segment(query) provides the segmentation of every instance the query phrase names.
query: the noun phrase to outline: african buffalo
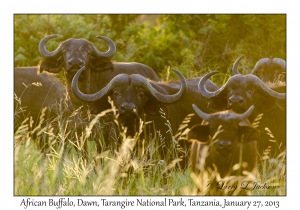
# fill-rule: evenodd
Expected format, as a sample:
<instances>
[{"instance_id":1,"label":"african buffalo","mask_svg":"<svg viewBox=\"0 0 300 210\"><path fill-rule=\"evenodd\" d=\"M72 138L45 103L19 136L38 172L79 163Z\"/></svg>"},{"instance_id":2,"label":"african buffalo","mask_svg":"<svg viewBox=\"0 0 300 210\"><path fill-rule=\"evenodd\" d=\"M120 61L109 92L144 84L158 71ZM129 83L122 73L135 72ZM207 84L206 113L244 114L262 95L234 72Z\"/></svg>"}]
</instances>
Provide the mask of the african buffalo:
<instances>
[{"instance_id":1,"label":"african buffalo","mask_svg":"<svg viewBox=\"0 0 300 210\"><path fill-rule=\"evenodd\" d=\"M211 76L218 72L212 72L205 75L199 82L199 90L202 95L208 98L214 99L217 98L222 101L221 105L227 104L227 109L231 109L238 113L242 113L254 104L255 108L249 118L250 122L253 123L259 114L263 114L263 115L259 122L259 129L261 132L261 140L259 144L259 149L260 153L269 146L272 146L272 154L286 148L286 104L286 93L280 93L273 90L274 88L276 91L276 87L268 87L263 81L253 74L243 75L239 74L237 69L238 63L242 56L234 63L233 70L234 76L230 77L226 83L218 90L213 92L208 91L205 87L205 81ZM274 138L271 142L270 132L265 129L267 127L272 133L276 141L277 145L274 142Z\"/></svg>"},{"instance_id":2,"label":"african buffalo","mask_svg":"<svg viewBox=\"0 0 300 210\"><path fill-rule=\"evenodd\" d=\"M156 133L152 131L146 133L154 135L158 135L162 141L162 146L164 155L170 149L173 141L173 138L182 122L187 115L193 113L191 105L195 103L204 110L208 110L208 103L206 99L200 95L197 89L197 86L193 88L196 80L198 84L199 79L191 79L188 84L181 73L175 70L173 70L179 77L181 81L174 81L169 83L152 81L148 80L142 76L137 74L127 75L129 74L120 74L113 78L110 83L95 94L84 94L78 89L77 82L79 76L83 69L81 69L74 77L72 84L72 87L74 94L84 101L93 101L110 96L118 111L119 117L119 121L128 128L127 135L133 136L139 126L139 120L154 121L154 125ZM210 81L207 81L208 88L215 91L218 87ZM187 148L186 143L182 142L181 148ZM144 119L144 115L146 116L146 120Z\"/></svg>"},{"instance_id":3,"label":"african buffalo","mask_svg":"<svg viewBox=\"0 0 300 210\"><path fill-rule=\"evenodd\" d=\"M84 70L83 66L74 76L72 84L72 89L77 97L84 102L92 102L101 99L107 99L108 95L111 97L114 104L118 111L118 120L120 124L127 128L127 135L133 137L138 130L140 119L144 119L144 113L148 117L155 119L156 128L160 130L162 126L165 127L166 119L161 117L161 110L168 112L165 108L165 104L171 104L176 102L182 97L186 90L186 80L176 69L175 72L180 78L182 86L177 93L169 95L167 91L164 88L165 84L156 83L147 79L141 75L137 74L127 75L129 74L120 74L116 76L103 88L99 91L93 94L85 94L80 91L77 84L81 74ZM105 136L108 146L111 142L111 136ZM162 135L167 135L164 130Z\"/></svg>"},{"instance_id":4,"label":"african buffalo","mask_svg":"<svg viewBox=\"0 0 300 210\"><path fill-rule=\"evenodd\" d=\"M44 59L40 62L39 66L40 72L45 71L53 73L59 73L63 68L66 81L67 89L73 104L76 108L82 105L82 102L76 98L71 90L71 83L74 75L81 67L85 66L85 70L81 75L78 82L78 86L83 93L90 94L94 93L106 86L115 76L121 73L133 74L134 73L140 74L152 80L159 81L160 79L152 69L144 64L132 62L130 63L114 62L110 59L116 51L115 43L109 38L102 36L98 36L96 37L103 40L109 44L109 48L107 52L102 52L97 49L94 44L85 39L77 39L71 38L62 42L57 49L51 52L47 51L46 44L50 39L57 37L57 35L49 35L42 39L39 44L39 52ZM90 107L91 112L96 114L104 110L110 106L106 101L97 102L105 109L99 110L97 105Z\"/></svg>"},{"instance_id":5,"label":"african buffalo","mask_svg":"<svg viewBox=\"0 0 300 210\"><path fill-rule=\"evenodd\" d=\"M41 114L44 107L47 107L45 118L45 122L51 121L57 116L58 108L63 109L59 111L65 111L71 109L71 105L67 99L67 92L63 84L54 76L50 74L46 73L37 73L37 67L26 67L22 68L14 68L14 92L15 96L14 107L15 118L14 122L15 126L15 131L27 117L32 117L34 125L38 125Z\"/></svg>"},{"instance_id":6,"label":"african buffalo","mask_svg":"<svg viewBox=\"0 0 300 210\"><path fill-rule=\"evenodd\" d=\"M260 78L262 81L266 83L269 82L273 83L279 81L285 82L286 66L286 61L280 58L269 59L271 58L262 58L257 62L251 72L251 74L253 74Z\"/></svg>"},{"instance_id":7,"label":"african buffalo","mask_svg":"<svg viewBox=\"0 0 300 210\"><path fill-rule=\"evenodd\" d=\"M224 177L228 175L236 175L238 172L237 168L233 168L234 165L241 163L241 169L251 172L255 169L256 165L257 149L257 140L259 140L259 132L251 126L250 122L247 119L254 110L254 106L251 106L245 113L238 114L230 110L208 114L202 111L193 103L193 107L198 116L203 119L202 123L193 126L189 131L187 135L187 139L192 142L190 154L190 162L192 171L195 172L202 171L209 168L213 171L215 166L221 177Z\"/></svg>"}]
</instances>

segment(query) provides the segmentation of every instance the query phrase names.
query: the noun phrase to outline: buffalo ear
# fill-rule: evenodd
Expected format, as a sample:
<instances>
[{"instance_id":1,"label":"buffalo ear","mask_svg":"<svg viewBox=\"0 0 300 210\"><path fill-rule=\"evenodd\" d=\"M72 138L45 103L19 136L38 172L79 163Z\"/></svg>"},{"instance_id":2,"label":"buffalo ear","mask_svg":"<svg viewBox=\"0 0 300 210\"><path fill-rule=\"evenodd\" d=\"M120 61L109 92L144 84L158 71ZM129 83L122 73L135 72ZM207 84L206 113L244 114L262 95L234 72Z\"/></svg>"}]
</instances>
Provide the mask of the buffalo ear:
<instances>
[{"instance_id":1,"label":"buffalo ear","mask_svg":"<svg viewBox=\"0 0 300 210\"><path fill-rule=\"evenodd\" d=\"M100 72L108 70L114 71L114 66L110 59L105 57L96 57L98 58L93 58L92 62L91 63L91 70L96 72Z\"/></svg>"},{"instance_id":2,"label":"buffalo ear","mask_svg":"<svg viewBox=\"0 0 300 210\"><path fill-rule=\"evenodd\" d=\"M151 99L147 101L144 107L145 114L146 114L152 117L155 117L164 115L166 118L167 120L168 115L168 111L165 105L162 103L156 100L152 99L151 101Z\"/></svg>"},{"instance_id":3,"label":"buffalo ear","mask_svg":"<svg viewBox=\"0 0 300 210\"><path fill-rule=\"evenodd\" d=\"M52 57L41 61L38 66L39 66L39 72L42 73L43 71L47 71L51 73L58 73L62 70L63 64L63 63L62 59L56 57Z\"/></svg>"},{"instance_id":4,"label":"buffalo ear","mask_svg":"<svg viewBox=\"0 0 300 210\"><path fill-rule=\"evenodd\" d=\"M187 139L190 140L196 140L205 143L209 141L210 131L210 126L209 124L205 125L201 125L200 124L193 126L190 130L187 135Z\"/></svg>"},{"instance_id":5,"label":"buffalo ear","mask_svg":"<svg viewBox=\"0 0 300 210\"><path fill-rule=\"evenodd\" d=\"M260 135L258 130L250 126L240 126L239 124L238 128L238 132L237 130L238 136L239 143L240 142L247 143L251 141L259 140L260 139ZM242 139L243 137L243 141Z\"/></svg>"}]
</instances>

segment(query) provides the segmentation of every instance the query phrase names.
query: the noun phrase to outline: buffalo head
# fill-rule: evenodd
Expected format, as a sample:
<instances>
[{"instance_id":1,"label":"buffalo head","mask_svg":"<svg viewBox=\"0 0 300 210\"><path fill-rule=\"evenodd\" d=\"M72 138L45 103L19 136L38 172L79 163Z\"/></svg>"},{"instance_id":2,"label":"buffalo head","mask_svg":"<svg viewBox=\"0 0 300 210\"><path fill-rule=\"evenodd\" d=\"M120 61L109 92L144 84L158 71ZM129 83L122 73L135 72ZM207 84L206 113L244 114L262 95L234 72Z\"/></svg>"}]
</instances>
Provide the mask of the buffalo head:
<instances>
[{"instance_id":1,"label":"buffalo head","mask_svg":"<svg viewBox=\"0 0 300 210\"><path fill-rule=\"evenodd\" d=\"M247 119L254 110L254 106L252 106L246 111L244 113L238 114L230 110L209 114L205 113L193 104L193 108L198 116L203 119L202 123L191 128L188 134L188 140L193 142L192 143L190 158L191 162L192 170L196 169L199 159L203 157L202 150L204 145L209 146L209 156L206 160L207 167L211 167L215 164L222 177L230 170L233 165L231 165L239 162L240 145L247 145L247 151L243 151L243 161L250 162L251 168L255 165L256 143L251 141L259 140L259 134L257 130L253 128ZM251 154L247 154L251 150Z\"/></svg>"},{"instance_id":2,"label":"buffalo head","mask_svg":"<svg viewBox=\"0 0 300 210\"><path fill-rule=\"evenodd\" d=\"M58 73L64 68L67 73L74 70L78 71L82 66L90 67L91 64L94 71L98 70L92 61L96 58L102 57L109 58L115 54L116 48L114 42L110 39L106 37L102 36L98 36L96 37L105 41L109 44L109 50L106 52L102 52L97 49L92 43L84 39L77 39L71 38L63 42L59 45L57 49L51 52L47 51L46 47L46 43L51 39L57 37L57 35L50 35L45 37L40 41L39 46L39 51L41 55L45 60L41 62L40 67L40 71L48 71L54 73Z\"/></svg>"},{"instance_id":3,"label":"buffalo head","mask_svg":"<svg viewBox=\"0 0 300 210\"><path fill-rule=\"evenodd\" d=\"M276 58L272 59L268 58L262 58L257 62L251 72L251 74L253 74L260 78L260 79L266 83L267 82L285 81L286 65L286 61L280 58Z\"/></svg>"},{"instance_id":4,"label":"buffalo head","mask_svg":"<svg viewBox=\"0 0 300 210\"><path fill-rule=\"evenodd\" d=\"M205 86L205 81L211 76L218 72L213 72L209 73L202 77L199 82L198 89L202 95L208 98L217 98L222 99L224 104L227 104L227 108L232 110L238 113L241 113L248 109L250 106L255 105L255 109L261 113L265 111L273 109L277 104L278 101L285 101L286 97L286 93L279 93L273 90L269 87L260 79L256 76L251 74L247 75L242 75L238 73L237 66L241 56L235 63L233 67L233 71L235 75L229 78L227 82L219 89L217 91L211 92L208 91ZM257 115L258 114L255 110L253 113Z\"/></svg>"},{"instance_id":5,"label":"buffalo head","mask_svg":"<svg viewBox=\"0 0 300 210\"><path fill-rule=\"evenodd\" d=\"M85 92L89 92L91 88L91 84L94 76L91 71L95 72L99 72L104 71L109 69L113 71L113 65L110 60L110 57L113 56L116 51L116 47L113 41L107 37L101 36L96 37L103 40L109 44L109 48L107 52L102 52L97 49L92 43L84 39L77 39L71 38L63 42L59 45L57 49L51 52L47 51L46 47L46 43L51 39L57 37L57 35L50 35L45 37L40 41L39 46L39 51L41 55L44 59L40 62L39 67L40 72L47 71L53 73L59 73L63 68L65 76L68 90L70 89L71 82L75 74L81 67L85 66L85 71L81 75L79 79L79 85L81 89ZM77 100L75 98L69 90L70 96L73 102Z\"/></svg>"}]
</instances>

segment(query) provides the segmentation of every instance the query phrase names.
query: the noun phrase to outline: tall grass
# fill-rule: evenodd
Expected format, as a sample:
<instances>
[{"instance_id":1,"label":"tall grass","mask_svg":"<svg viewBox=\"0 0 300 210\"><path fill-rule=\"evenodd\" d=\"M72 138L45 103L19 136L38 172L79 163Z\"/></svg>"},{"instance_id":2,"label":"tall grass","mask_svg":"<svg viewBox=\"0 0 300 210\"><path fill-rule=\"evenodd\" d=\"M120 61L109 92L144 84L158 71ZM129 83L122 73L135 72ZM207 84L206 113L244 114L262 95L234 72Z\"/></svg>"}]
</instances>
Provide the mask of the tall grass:
<instances>
[{"instance_id":1,"label":"tall grass","mask_svg":"<svg viewBox=\"0 0 300 210\"><path fill-rule=\"evenodd\" d=\"M127 137L124 131L120 133L121 142L117 148L104 150L98 155L95 141L103 141L99 127L99 118L111 113L116 114L115 109L108 110L90 118L84 131L78 132L72 126L72 120L78 113L78 109L66 119L60 114L46 127L39 127L40 123L36 123L37 127L26 126L29 120L27 118L15 133L14 138L14 195L147 195L240 195L285 195L285 152L274 158L262 158L258 160L259 165L257 173L251 173L243 172L242 176L232 176L221 179L217 171L207 171L203 170L198 174L192 173L190 169L180 170L177 166L184 151L177 152L177 155L162 157L158 151L159 143L159 134L150 139L146 139L142 142L141 133L150 122L142 122L137 134L132 137ZM229 189L220 189L222 182L228 186L241 185L243 181L249 182L252 189L255 183L276 187L272 189L265 189L243 190L239 187L235 190ZM174 135L174 142L184 141L188 129L185 124L189 121L189 115L180 128L179 133ZM45 142L41 147L40 142Z\"/></svg>"}]
</instances>

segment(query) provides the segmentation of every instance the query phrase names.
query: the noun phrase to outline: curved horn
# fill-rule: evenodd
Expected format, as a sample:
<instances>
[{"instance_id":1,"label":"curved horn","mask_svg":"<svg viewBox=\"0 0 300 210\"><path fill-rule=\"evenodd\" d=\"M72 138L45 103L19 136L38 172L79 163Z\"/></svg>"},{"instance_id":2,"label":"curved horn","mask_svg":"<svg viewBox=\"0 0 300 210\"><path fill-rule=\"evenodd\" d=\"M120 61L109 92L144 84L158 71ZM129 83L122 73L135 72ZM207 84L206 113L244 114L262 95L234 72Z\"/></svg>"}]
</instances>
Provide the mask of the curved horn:
<instances>
[{"instance_id":1,"label":"curved horn","mask_svg":"<svg viewBox=\"0 0 300 210\"><path fill-rule=\"evenodd\" d=\"M243 55L239 57L234 63L232 69L233 75L240 74L238 70L238 66L239 62L241 59L242 58L245 56Z\"/></svg>"},{"instance_id":2,"label":"curved horn","mask_svg":"<svg viewBox=\"0 0 300 210\"><path fill-rule=\"evenodd\" d=\"M204 120L207 120L208 121L211 117L213 115L209 114L208 114L204 112L197 107L197 105L193 104L192 105L192 106L197 115Z\"/></svg>"},{"instance_id":3,"label":"curved horn","mask_svg":"<svg viewBox=\"0 0 300 210\"><path fill-rule=\"evenodd\" d=\"M265 65L269 65L271 61L269 58L263 58L258 61L257 62L251 72L251 74L255 74L256 72L260 67L261 66Z\"/></svg>"},{"instance_id":4,"label":"curved horn","mask_svg":"<svg viewBox=\"0 0 300 210\"><path fill-rule=\"evenodd\" d=\"M260 79L257 76L250 74L246 76L250 79L248 80L252 81L260 90L260 91L262 94L271 96L281 100L285 100L286 98L286 93L279 93L275 91L270 88Z\"/></svg>"},{"instance_id":5,"label":"curved horn","mask_svg":"<svg viewBox=\"0 0 300 210\"><path fill-rule=\"evenodd\" d=\"M247 111L241 114L233 113L230 114L226 120L235 120L242 121L249 117L252 113L254 109L254 105L252 105ZM195 104L192 104L192 106L197 115L204 120L209 121L213 115L223 114L221 113L223 112L219 112L212 114L208 114L199 109Z\"/></svg>"},{"instance_id":6,"label":"curved horn","mask_svg":"<svg viewBox=\"0 0 300 210\"><path fill-rule=\"evenodd\" d=\"M114 42L110 39L108 37L102 36L98 36L96 37L105 41L109 44L109 48L107 52L103 52L99 51L94 45L94 52L97 56L108 57L109 57L113 56L116 51L116 46Z\"/></svg>"},{"instance_id":7,"label":"curved horn","mask_svg":"<svg viewBox=\"0 0 300 210\"><path fill-rule=\"evenodd\" d=\"M254 105L253 105L251 106L250 106L248 110L245 112L241 114L237 114L237 113L234 114L234 118L240 121L242 121L248 118L252 113L254 109Z\"/></svg>"},{"instance_id":8,"label":"curved horn","mask_svg":"<svg viewBox=\"0 0 300 210\"><path fill-rule=\"evenodd\" d=\"M53 38L57 37L57 35L50 35L45 37L40 41L39 46L38 48L40 53L42 57L47 58L55 56L58 52L59 53L61 45L54 51L51 52L47 51L46 46L47 41Z\"/></svg>"},{"instance_id":9,"label":"curved horn","mask_svg":"<svg viewBox=\"0 0 300 210\"><path fill-rule=\"evenodd\" d=\"M93 94L85 94L80 91L78 87L78 79L81 73L85 68L84 65L75 75L72 80L72 85L71 83L72 90L77 97L82 100L86 102L92 102L96 100L100 99L113 89L116 85L121 84L127 81L128 81L128 75L124 74L120 74L116 76L103 88L99 91Z\"/></svg>"},{"instance_id":10,"label":"curved horn","mask_svg":"<svg viewBox=\"0 0 300 210\"><path fill-rule=\"evenodd\" d=\"M187 83L184 77L180 72L176 70L171 68L178 76L180 79L181 83L181 87L179 91L175 94L171 95L166 95L157 91L146 78L138 74L135 74L131 75L133 85L139 86L145 89L151 96L155 98L159 101L164 103L169 104L177 102L183 95L186 91L187 85Z\"/></svg>"},{"instance_id":11,"label":"curved horn","mask_svg":"<svg viewBox=\"0 0 300 210\"><path fill-rule=\"evenodd\" d=\"M280 58L274 58L273 61L279 65L284 69L286 69L286 61Z\"/></svg>"},{"instance_id":12,"label":"curved horn","mask_svg":"<svg viewBox=\"0 0 300 210\"><path fill-rule=\"evenodd\" d=\"M217 71L212 72L208 73L205 75L199 80L198 87L199 92L204 96L208 98L211 98L218 95L221 91L223 91L226 86L227 83L225 84L219 89L214 92L211 92L207 90L205 84L208 78L213 75L219 72Z\"/></svg>"}]
</instances>

